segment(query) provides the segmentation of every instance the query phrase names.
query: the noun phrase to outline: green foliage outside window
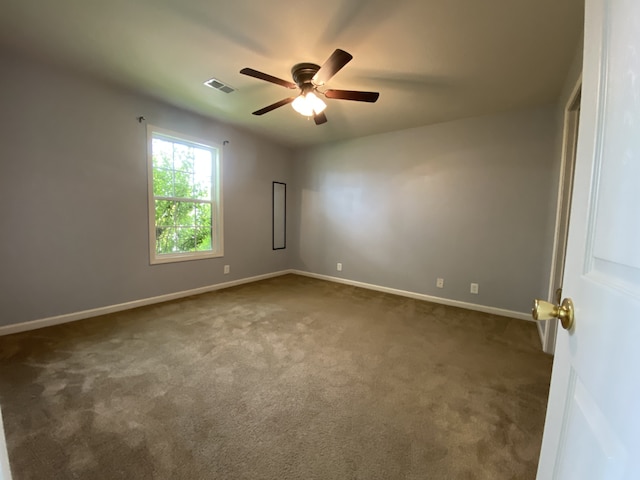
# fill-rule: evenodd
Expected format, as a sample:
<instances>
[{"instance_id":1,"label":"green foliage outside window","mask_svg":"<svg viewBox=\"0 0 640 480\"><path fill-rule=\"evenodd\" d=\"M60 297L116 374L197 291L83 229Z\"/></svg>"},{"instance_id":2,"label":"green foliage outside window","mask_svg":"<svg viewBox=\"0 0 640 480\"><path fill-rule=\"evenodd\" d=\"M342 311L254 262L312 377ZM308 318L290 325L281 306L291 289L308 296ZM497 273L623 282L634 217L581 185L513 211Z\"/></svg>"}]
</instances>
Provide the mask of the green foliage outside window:
<instances>
[{"instance_id":1,"label":"green foliage outside window","mask_svg":"<svg viewBox=\"0 0 640 480\"><path fill-rule=\"evenodd\" d=\"M171 254L212 250L212 150L161 138L154 137L152 141L153 186L155 209L156 254Z\"/></svg>"}]
</instances>

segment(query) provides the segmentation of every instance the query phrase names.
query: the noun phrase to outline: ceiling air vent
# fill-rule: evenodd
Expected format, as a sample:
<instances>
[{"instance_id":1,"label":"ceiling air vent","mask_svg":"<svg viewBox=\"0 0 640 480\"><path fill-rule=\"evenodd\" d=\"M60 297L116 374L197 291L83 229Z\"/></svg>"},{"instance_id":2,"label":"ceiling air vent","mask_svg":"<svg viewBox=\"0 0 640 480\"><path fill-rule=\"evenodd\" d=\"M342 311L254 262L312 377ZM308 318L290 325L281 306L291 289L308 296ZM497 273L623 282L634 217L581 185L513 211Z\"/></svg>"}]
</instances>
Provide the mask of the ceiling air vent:
<instances>
[{"instance_id":1,"label":"ceiling air vent","mask_svg":"<svg viewBox=\"0 0 640 480\"><path fill-rule=\"evenodd\" d=\"M232 87L214 78L213 78L203 83L207 86L221 91L225 93L230 93L236 90Z\"/></svg>"}]
</instances>

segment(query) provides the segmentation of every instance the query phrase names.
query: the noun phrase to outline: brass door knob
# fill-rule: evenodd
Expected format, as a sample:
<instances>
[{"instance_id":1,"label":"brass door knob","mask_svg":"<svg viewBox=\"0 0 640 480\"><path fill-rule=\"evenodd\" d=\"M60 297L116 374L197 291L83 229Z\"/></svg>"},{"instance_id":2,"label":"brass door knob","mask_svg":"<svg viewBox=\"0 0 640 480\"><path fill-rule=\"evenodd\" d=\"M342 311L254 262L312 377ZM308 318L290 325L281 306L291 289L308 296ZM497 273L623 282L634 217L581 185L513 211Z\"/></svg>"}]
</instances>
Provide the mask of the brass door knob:
<instances>
[{"instance_id":1,"label":"brass door knob","mask_svg":"<svg viewBox=\"0 0 640 480\"><path fill-rule=\"evenodd\" d=\"M572 300L569 298L565 298L560 305L555 305L549 302L537 299L534 302L532 313L534 320L549 320L553 318L556 318L560 320L563 328L570 330L574 323L574 308Z\"/></svg>"}]
</instances>

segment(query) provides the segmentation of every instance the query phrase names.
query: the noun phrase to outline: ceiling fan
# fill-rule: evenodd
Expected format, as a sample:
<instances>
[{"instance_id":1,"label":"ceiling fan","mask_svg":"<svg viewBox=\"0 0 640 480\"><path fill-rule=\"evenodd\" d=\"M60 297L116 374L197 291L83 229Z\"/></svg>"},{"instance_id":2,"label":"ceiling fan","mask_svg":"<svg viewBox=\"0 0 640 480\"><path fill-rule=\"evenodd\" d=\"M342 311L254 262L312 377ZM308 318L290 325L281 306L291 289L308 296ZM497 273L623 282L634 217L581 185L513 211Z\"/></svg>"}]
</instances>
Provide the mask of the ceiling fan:
<instances>
[{"instance_id":1,"label":"ceiling fan","mask_svg":"<svg viewBox=\"0 0 640 480\"><path fill-rule=\"evenodd\" d=\"M300 63L293 66L291 72L294 83L267 74L250 68L243 68L239 73L292 89L300 89L300 94L295 97L289 97L254 112L253 115L262 115L290 103L297 112L308 117L313 116L316 125L327 123L327 118L324 112L326 105L315 93L321 94L330 99L348 100L373 103L377 101L380 93L374 92L329 89L324 91L317 89L325 84L353 58L349 53L337 48L321 67L313 63Z\"/></svg>"}]
</instances>

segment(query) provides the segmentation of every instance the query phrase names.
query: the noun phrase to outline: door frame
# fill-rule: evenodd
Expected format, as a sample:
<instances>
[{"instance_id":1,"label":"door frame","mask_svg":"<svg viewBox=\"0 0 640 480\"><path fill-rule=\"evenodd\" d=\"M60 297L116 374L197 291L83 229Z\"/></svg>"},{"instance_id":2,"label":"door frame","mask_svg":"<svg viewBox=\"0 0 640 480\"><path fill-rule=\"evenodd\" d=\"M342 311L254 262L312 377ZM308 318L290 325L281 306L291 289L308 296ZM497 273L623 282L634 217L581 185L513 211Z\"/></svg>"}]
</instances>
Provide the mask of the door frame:
<instances>
[{"instance_id":1,"label":"door frame","mask_svg":"<svg viewBox=\"0 0 640 480\"><path fill-rule=\"evenodd\" d=\"M0 409L0 480L11 480L12 477L10 467L7 449L6 440L3 423L2 414Z\"/></svg>"},{"instance_id":2,"label":"door frame","mask_svg":"<svg viewBox=\"0 0 640 480\"><path fill-rule=\"evenodd\" d=\"M579 121L579 111L582 86L582 73L577 79L565 105L563 112L563 131L561 161L558 185L553 246L549 282L548 299L551 303L556 301L555 292L558 279L561 279L565 260L570 214L570 202L572 191L577 149L577 140ZM544 326L541 325L541 334L543 351L550 354L554 354L558 320L554 319L546 321Z\"/></svg>"}]
</instances>

